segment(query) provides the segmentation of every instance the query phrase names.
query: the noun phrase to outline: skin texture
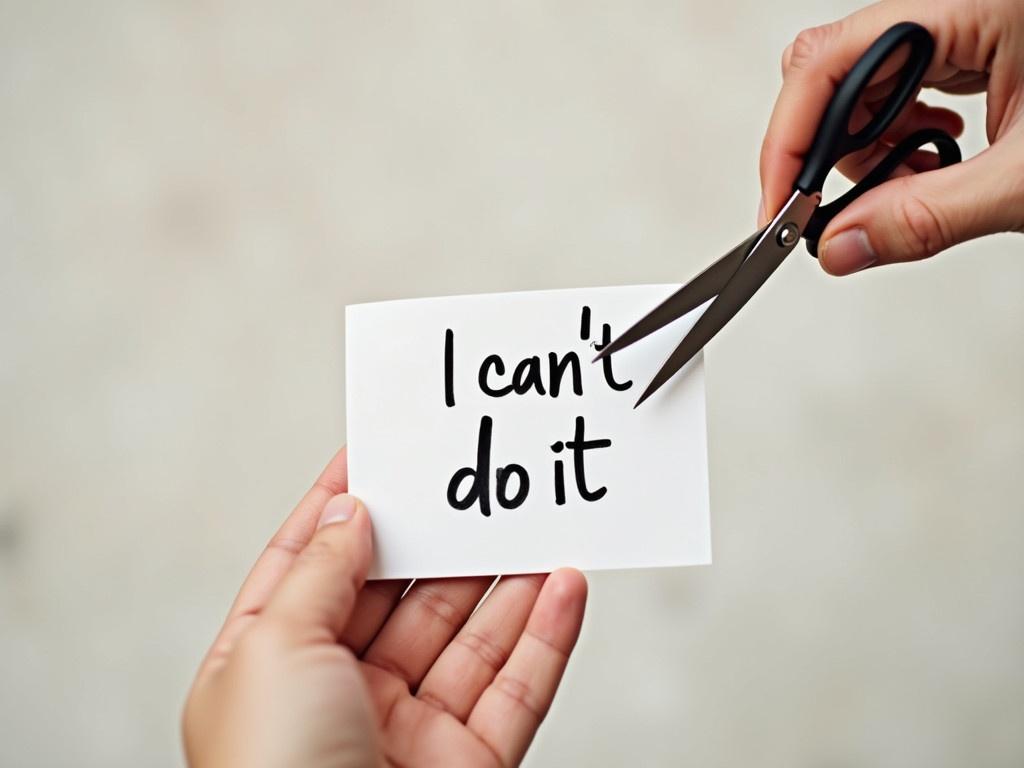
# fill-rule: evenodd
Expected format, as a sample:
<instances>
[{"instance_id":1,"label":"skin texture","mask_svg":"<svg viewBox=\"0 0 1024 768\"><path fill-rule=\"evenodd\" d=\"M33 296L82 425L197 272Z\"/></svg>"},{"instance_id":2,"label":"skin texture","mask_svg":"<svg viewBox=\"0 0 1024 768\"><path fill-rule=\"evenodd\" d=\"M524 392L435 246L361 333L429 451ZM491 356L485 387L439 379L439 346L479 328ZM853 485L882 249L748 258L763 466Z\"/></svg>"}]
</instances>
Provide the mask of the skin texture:
<instances>
[{"instance_id":1,"label":"skin texture","mask_svg":"<svg viewBox=\"0 0 1024 768\"><path fill-rule=\"evenodd\" d=\"M884 31L899 21L915 21L928 29L936 40L936 54L923 85L954 94L987 93L987 134L991 146L966 162L937 171L934 154L921 151L888 181L853 203L830 223L820 241L820 264L830 274L843 275L871 266L923 259L966 240L1001 231L1024 231L1024 3L1019 0L884 0L832 24L805 30L785 50L782 62L784 81L763 143L760 164L763 199L759 217L762 226L787 201L818 124L811 116L823 114L836 86L871 43ZM918 100L908 106L879 143L845 159L838 169L851 180L859 180L902 138L921 128L940 128L956 136L963 131L963 119L951 110L930 107ZM882 68L854 126L880 104L887 82L901 62L895 60Z\"/></svg>"},{"instance_id":2,"label":"skin texture","mask_svg":"<svg viewBox=\"0 0 1024 768\"><path fill-rule=\"evenodd\" d=\"M587 589L582 573L568 568L546 575L504 576L474 613L494 577L364 583L372 556L371 522L363 504L347 493L346 453L342 448L265 549L246 580L219 635L201 665L182 716L184 743L188 765L257 768L296 766L511 766L520 763L553 699L582 625Z\"/></svg>"}]
</instances>

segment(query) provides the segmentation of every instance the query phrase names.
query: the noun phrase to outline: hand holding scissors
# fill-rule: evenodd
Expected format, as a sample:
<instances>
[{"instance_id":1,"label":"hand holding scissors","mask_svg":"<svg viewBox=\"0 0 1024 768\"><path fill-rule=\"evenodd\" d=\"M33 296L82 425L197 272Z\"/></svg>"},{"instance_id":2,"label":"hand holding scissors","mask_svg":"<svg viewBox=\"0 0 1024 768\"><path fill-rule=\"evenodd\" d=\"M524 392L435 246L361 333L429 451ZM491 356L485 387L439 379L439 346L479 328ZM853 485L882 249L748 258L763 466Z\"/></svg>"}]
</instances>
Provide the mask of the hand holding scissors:
<instances>
[{"instance_id":1,"label":"hand holding scissors","mask_svg":"<svg viewBox=\"0 0 1024 768\"><path fill-rule=\"evenodd\" d=\"M880 33L902 20L913 20L928 28L936 42L936 52L921 84L928 90L957 95L985 93L987 147L960 164L934 171L934 158L918 152L892 178L835 215L820 237L819 258L822 267L832 275L846 275L869 267L925 259L959 243L998 232L1024 231L1024 4L1019 0L886 0L871 5L843 19L800 32L782 56L783 83L762 146L760 164L763 204L758 226L764 226L784 205L815 137L817 121L846 73ZM937 128L958 137L965 124L958 112L914 99L875 145L838 163L838 170L855 182L874 166L889 146L921 128ZM899 59L893 59L869 89L866 107L857 110L861 119L886 86L885 79Z\"/></svg>"},{"instance_id":2,"label":"hand holding scissors","mask_svg":"<svg viewBox=\"0 0 1024 768\"><path fill-rule=\"evenodd\" d=\"M821 191L828 173L844 158L875 145L917 93L934 56L935 44L930 32L916 23L902 22L888 29L867 49L839 85L824 112L787 201L773 219L650 312L602 350L596 359L609 355L645 337L712 299L710 305L669 357L637 401L637 406L649 397L700 351L709 340L740 310L803 238L810 252L816 256L818 239L837 215L864 194L882 183L921 147L931 143L938 151L938 165L943 168L961 161L960 149L950 135L938 129L925 129L910 134L889 151L853 188L830 204L822 205ZM892 79L891 89L867 124L851 132L851 120L880 69L906 47L906 58Z\"/></svg>"}]
</instances>

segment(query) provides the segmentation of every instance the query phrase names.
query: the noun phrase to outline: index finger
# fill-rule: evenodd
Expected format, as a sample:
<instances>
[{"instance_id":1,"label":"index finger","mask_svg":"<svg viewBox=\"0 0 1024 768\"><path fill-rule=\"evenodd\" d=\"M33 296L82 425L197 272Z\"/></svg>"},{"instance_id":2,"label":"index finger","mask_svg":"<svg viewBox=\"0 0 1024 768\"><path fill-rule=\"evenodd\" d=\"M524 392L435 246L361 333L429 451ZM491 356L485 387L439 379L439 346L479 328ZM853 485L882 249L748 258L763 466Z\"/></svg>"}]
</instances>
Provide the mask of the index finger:
<instances>
[{"instance_id":1,"label":"index finger","mask_svg":"<svg viewBox=\"0 0 1024 768\"><path fill-rule=\"evenodd\" d=\"M917 0L897 0L876 4L834 23L805 30L799 34L783 56L784 80L762 145L760 167L764 209L761 224L779 211L792 192L792 186L802 168L804 157L811 147L821 118L838 85L861 56L881 33L900 21L913 20L927 27L935 34L935 27L928 5ZM894 58L877 73L876 80L888 77L901 63Z\"/></svg>"}]
</instances>

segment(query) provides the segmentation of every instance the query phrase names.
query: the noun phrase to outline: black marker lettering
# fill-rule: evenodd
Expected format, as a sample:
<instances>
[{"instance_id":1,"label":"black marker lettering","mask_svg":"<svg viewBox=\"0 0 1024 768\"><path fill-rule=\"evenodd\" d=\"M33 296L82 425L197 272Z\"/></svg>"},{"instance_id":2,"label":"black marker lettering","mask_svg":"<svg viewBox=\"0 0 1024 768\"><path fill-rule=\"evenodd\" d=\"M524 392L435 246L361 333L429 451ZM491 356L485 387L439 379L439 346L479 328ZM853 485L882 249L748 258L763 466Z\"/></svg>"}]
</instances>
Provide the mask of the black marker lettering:
<instances>
[{"instance_id":1,"label":"black marker lettering","mask_svg":"<svg viewBox=\"0 0 1024 768\"><path fill-rule=\"evenodd\" d=\"M499 467L496 472L496 495L499 505L506 509L514 509L520 506L525 500L529 492L530 483L528 474L522 466L514 463L503 467ZM510 500L507 495L507 489L508 479L514 474L518 479L518 489L515 495Z\"/></svg>"},{"instance_id":2,"label":"black marker lettering","mask_svg":"<svg viewBox=\"0 0 1024 768\"><path fill-rule=\"evenodd\" d=\"M478 384L482 393L497 398L511 394L524 395L532 393L558 398L568 375L573 394L583 396L582 366L577 352L562 353L547 352L547 383L544 379L543 357L539 355L525 357L516 364L509 380L504 379L507 366L499 354L489 354L483 360L478 371ZM478 504L483 517L491 517L491 483L493 418L486 415L480 417L475 465L457 468L447 486L447 501L453 509L467 510ZM612 439L585 439L585 418L576 416L573 439L550 444L550 450L558 456L553 462L554 500L557 507L566 504L565 460L560 454L571 451L576 490L583 501L592 502L602 499L608 492L607 487L588 488L586 476L586 451L612 447ZM509 463L494 469L495 500L501 508L510 510L520 507L530 495L530 479L528 471L521 464ZM454 330L445 330L444 353L444 393L446 406L450 408L456 405L454 377ZM610 357L602 359L604 380L611 389L621 392L633 387L633 380L617 381L614 374ZM584 342L590 339L592 318L590 306L582 306L580 321L580 337ZM611 326L602 323L601 343L590 343L599 351L611 342ZM510 494L510 485L516 491Z\"/></svg>"},{"instance_id":3,"label":"black marker lettering","mask_svg":"<svg viewBox=\"0 0 1024 768\"><path fill-rule=\"evenodd\" d=\"M448 408L455 406L453 377L454 359L454 335L452 329L447 329L445 333L444 360L444 378L445 402Z\"/></svg>"},{"instance_id":4,"label":"black marker lettering","mask_svg":"<svg viewBox=\"0 0 1024 768\"><path fill-rule=\"evenodd\" d=\"M560 459L556 459L554 466L554 479L555 501L556 505L564 505L566 500L565 495L564 468L564 462ZM555 453L561 453L564 448L562 441L558 441L551 445L551 450Z\"/></svg>"},{"instance_id":5,"label":"black marker lettering","mask_svg":"<svg viewBox=\"0 0 1024 768\"><path fill-rule=\"evenodd\" d=\"M602 498L607 492L607 488L603 486L592 492L587 489L585 476L584 455L585 450L610 447L612 443L611 439L585 440L584 435L585 425L583 417L577 416L575 420L575 432L573 440L566 442L565 447L573 451L574 470L577 489L581 497L587 501L596 501Z\"/></svg>"},{"instance_id":6,"label":"black marker lettering","mask_svg":"<svg viewBox=\"0 0 1024 768\"><path fill-rule=\"evenodd\" d=\"M481 416L479 431L476 462L475 467L462 467L455 472L449 482L447 490L447 501L453 509L466 510L478 502L482 516L489 517L491 513L490 502L490 481L491 449L493 422L491 416ZM529 475L526 469L520 465L512 463L498 468L495 473L496 479L496 496L499 505L505 509L514 509L520 506L528 496L530 485ZM510 499L508 495L508 482L514 475L518 484L516 492ZM471 482L464 495L459 496L460 488L468 478Z\"/></svg>"},{"instance_id":7,"label":"black marker lettering","mask_svg":"<svg viewBox=\"0 0 1024 768\"><path fill-rule=\"evenodd\" d=\"M634 381L628 380L620 384L615 379L612 370L612 360L613 354L601 359L605 380L609 387L616 391L625 391L632 387ZM611 326L607 323L602 326L602 343L594 347L599 352L611 342Z\"/></svg>"},{"instance_id":8,"label":"black marker lettering","mask_svg":"<svg viewBox=\"0 0 1024 768\"><path fill-rule=\"evenodd\" d=\"M495 371L499 376L504 375L505 371L504 363L499 355L491 355L487 357L480 366L478 380L480 389L486 394L492 397L501 397L513 391L513 387L510 385L496 389L492 389L489 385L487 380L488 368L493 367Z\"/></svg>"},{"instance_id":9,"label":"black marker lettering","mask_svg":"<svg viewBox=\"0 0 1024 768\"><path fill-rule=\"evenodd\" d=\"M546 394L542 381L539 357L533 356L522 360L517 365L513 375L513 388L516 394L526 394L531 388L541 395Z\"/></svg>"},{"instance_id":10,"label":"black marker lettering","mask_svg":"<svg viewBox=\"0 0 1024 768\"><path fill-rule=\"evenodd\" d=\"M572 368L572 391L577 395L583 395L581 366L578 356L575 352L570 352L559 359L556 353L552 352L549 355L549 365L550 393L551 397L557 397L560 391L562 379L567 368Z\"/></svg>"},{"instance_id":11,"label":"black marker lettering","mask_svg":"<svg viewBox=\"0 0 1024 768\"><path fill-rule=\"evenodd\" d=\"M490 447L493 421L490 416L482 416L480 423L476 467L464 467L455 472L448 485L447 498L449 505L458 510L467 510L479 501L481 513L486 517L490 516L489 483ZM459 485L467 478L472 478L472 482L463 499L458 498Z\"/></svg>"}]
</instances>

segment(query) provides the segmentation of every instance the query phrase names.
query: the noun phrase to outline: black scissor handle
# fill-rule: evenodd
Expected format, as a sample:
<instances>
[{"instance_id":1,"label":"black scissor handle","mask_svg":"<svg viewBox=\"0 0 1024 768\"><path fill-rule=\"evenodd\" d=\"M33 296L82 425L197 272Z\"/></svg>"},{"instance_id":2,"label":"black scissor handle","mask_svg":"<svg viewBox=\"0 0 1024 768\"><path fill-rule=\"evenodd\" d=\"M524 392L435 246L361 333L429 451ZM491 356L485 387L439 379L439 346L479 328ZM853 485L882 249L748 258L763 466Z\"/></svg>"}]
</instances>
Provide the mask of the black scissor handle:
<instances>
[{"instance_id":1,"label":"black scissor handle","mask_svg":"<svg viewBox=\"0 0 1024 768\"><path fill-rule=\"evenodd\" d=\"M856 63L838 87L821 121L795 188L807 195L821 192L825 179L836 163L844 157L868 146L880 138L917 91L934 55L935 43L927 29L913 22L902 22L890 28L877 39ZM864 127L851 135L849 128L850 119L862 95L881 66L901 45L909 45L908 57L898 75L898 82L880 109Z\"/></svg>"},{"instance_id":2,"label":"black scissor handle","mask_svg":"<svg viewBox=\"0 0 1024 768\"><path fill-rule=\"evenodd\" d=\"M895 169L921 147L930 144L934 145L938 152L940 169L960 162L962 158L960 149L953 137L943 131L936 129L925 129L908 136L891 150L889 154L851 189L831 203L821 206L816 209L803 233L808 251L817 258L817 244L820 236L831 220L841 211L866 192L886 181Z\"/></svg>"}]
</instances>

